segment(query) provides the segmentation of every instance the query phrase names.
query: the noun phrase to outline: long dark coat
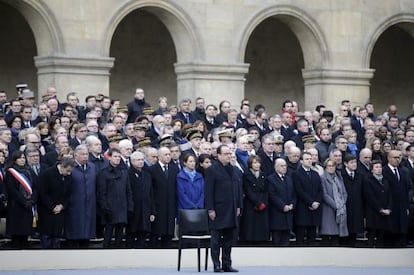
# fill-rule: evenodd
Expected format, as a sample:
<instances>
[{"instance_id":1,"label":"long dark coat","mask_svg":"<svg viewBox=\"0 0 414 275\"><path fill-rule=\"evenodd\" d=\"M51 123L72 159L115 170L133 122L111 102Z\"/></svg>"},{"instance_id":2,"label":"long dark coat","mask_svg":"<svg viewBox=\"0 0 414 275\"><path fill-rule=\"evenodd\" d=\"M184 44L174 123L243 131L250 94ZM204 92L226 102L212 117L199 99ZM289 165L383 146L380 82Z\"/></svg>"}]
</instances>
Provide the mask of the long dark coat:
<instances>
[{"instance_id":1,"label":"long dark coat","mask_svg":"<svg viewBox=\"0 0 414 275\"><path fill-rule=\"evenodd\" d=\"M276 158L275 154L273 154L273 160L268 156L265 154L263 150L260 150L257 155L260 157L261 161L261 169L266 177L270 175L274 172L274 165Z\"/></svg>"},{"instance_id":2,"label":"long dark coat","mask_svg":"<svg viewBox=\"0 0 414 275\"><path fill-rule=\"evenodd\" d=\"M244 193L243 206L243 211L240 222L240 239L248 241L267 241L269 238L269 228L268 205L268 184L265 180L265 176L263 172L260 173L258 179L248 168L243 177L243 189ZM262 203L266 204L266 207L262 212L254 209Z\"/></svg>"},{"instance_id":3,"label":"long dark coat","mask_svg":"<svg viewBox=\"0 0 414 275\"><path fill-rule=\"evenodd\" d=\"M58 237L63 235L64 223L64 217L70 196L70 189L72 182L72 176L62 176L59 172L56 165L47 169L41 174L37 185L38 189L38 229L39 233L51 236ZM59 214L54 214L53 211L54 207L59 204L62 204L64 208Z\"/></svg>"},{"instance_id":4,"label":"long dark coat","mask_svg":"<svg viewBox=\"0 0 414 275\"><path fill-rule=\"evenodd\" d=\"M310 172L310 178L305 171L301 165L292 175L293 182L295 191L297 196L297 205L295 213L295 224L299 226L318 226L321 224L322 210L321 204L317 210L309 210L313 202L317 202L322 203L323 190L322 189L320 175L319 177L318 173L312 170Z\"/></svg>"},{"instance_id":5,"label":"long dark coat","mask_svg":"<svg viewBox=\"0 0 414 275\"><path fill-rule=\"evenodd\" d=\"M95 238L96 232L96 181L97 175L95 165L89 162L85 171L78 165L75 166L72 172L72 180L71 193L68 206L65 212L65 235L67 239L76 240L88 239Z\"/></svg>"},{"instance_id":6,"label":"long dark coat","mask_svg":"<svg viewBox=\"0 0 414 275\"><path fill-rule=\"evenodd\" d=\"M229 165L226 167L219 161L218 161L205 170L205 204L207 210L215 210L216 214L216 219L209 224L210 229L216 230L230 228L234 228L238 227L237 208L242 209L242 175L238 168Z\"/></svg>"},{"instance_id":7,"label":"long dark coat","mask_svg":"<svg viewBox=\"0 0 414 275\"><path fill-rule=\"evenodd\" d=\"M348 232L351 234L355 234L364 232L364 219L365 209L362 190L363 181L363 177L358 173L354 173L354 179L351 178L345 169L341 169L341 173L348 196L346 204L347 210L347 218Z\"/></svg>"},{"instance_id":8,"label":"long dark coat","mask_svg":"<svg viewBox=\"0 0 414 275\"><path fill-rule=\"evenodd\" d=\"M133 206L131 186L130 187L128 171L119 166L117 167L109 166L101 170L97 179L97 201L99 206L103 213L102 220L102 224L120 224L118 223L126 224L128 220L128 212L133 212Z\"/></svg>"},{"instance_id":9,"label":"long dark coat","mask_svg":"<svg viewBox=\"0 0 414 275\"><path fill-rule=\"evenodd\" d=\"M10 235L30 235L32 232L33 215L33 211L31 205L25 206L28 201L36 202L37 193L36 186L31 185L33 192L31 196L27 193L23 187L14 177L9 171L6 171L5 178L5 185L7 190L8 196L8 202L6 220L7 220L6 227L6 233ZM17 171L25 175L32 184L34 183L31 178L30 173L27 169L16 166L12 167L17 170Z\"/></svg>"},{"instance_id":10,"label":"long dark coat","mask_svg":"<svg viewBox=\"0 0 414 275\"><path fill-rule=\"evenodd\" d=\"M408 229L409 216L407 215L407 211L409 207L410 182L409 173L406 168L398 168L398 172L400 176L400 181L397 177L387 164L383 168L383 175L387 180L389 184L392 197L392 210L391 214L392 226L392 231L396 233L407 233Z\"/></svg>"},{"instance_id":11,"label":"long dark coat","mask_svg":"<svg viewBox=\"0 0 414 275\"><path fill-rule=\"evenodd\" d=\"M158 161L155 165L149 167L148 171L151 176L152 180L152 185L154 197L156 218L152 226L152 233L160 235L173 235L174 233L175 222L176 212L176 180L178 172L177 166L170 163L168 166L168 179L166 178L162 169Z\"/></svg>"},{"instance_id":12,"label":"long dark coat","mask_svg":"<svg viewBox=\"0 0 414 275\"><path fill-rule=\"evenodd\" d=\"M385 216L379 213L380 209L392 209L392 198L390 188L387 179L383 178L381 184L372 174L364 179L363 188L363 192L364 198L366 202L366 226L368 229L389 230L391 229L391 216Z\"/></svg>"},{"instance_id":13,"label":"long dark coat","mask_svg":"<svg viewBox=\"0 0 414 275\"><path fill-rule=\"evenodd\" d=\"M133 204L134 205L133 214L128 221L128 230L131 232L135 232L139 231L146 232L151 232L150 215L155 215L155 207L152 188L152 181L151 177L149 173L143 170L140 171L131 166L128 171L132 194Z\"/></svg>"},{"instance_id":14,"label":"long dark coat","mask_svg":"<svg viewBox=\"0 0 414 275\"><path fill-rule=\"evenodd\" d=\"M284 182L278 174L274 173L265 179L268 183L269 193L269 219L270 231L279 230L293 230L293 216L294 210L287 212L283 211L284 206L292 204L295 210L296 206L297 201L291 176L287 175L286 174Z\"/></svg>"}]
</instances>

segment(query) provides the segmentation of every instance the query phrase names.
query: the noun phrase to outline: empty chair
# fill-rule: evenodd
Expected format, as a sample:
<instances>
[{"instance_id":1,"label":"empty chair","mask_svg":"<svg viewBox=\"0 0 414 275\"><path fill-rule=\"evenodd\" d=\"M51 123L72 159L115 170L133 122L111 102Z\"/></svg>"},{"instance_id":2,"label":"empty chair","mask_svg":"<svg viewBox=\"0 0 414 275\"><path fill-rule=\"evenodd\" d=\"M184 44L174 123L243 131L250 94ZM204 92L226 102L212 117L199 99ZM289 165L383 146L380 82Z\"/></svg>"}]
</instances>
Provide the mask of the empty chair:
<instances>
[{"instance_id":1,"label":"empty chair","mask_svg":"<svg viewBox=\"0 0 414 275\"><path fill-rule=\"evenodd\" d=\"M208 253L209 241L211 237L208 226L208 215L206 209L178 209L178 222L179 226L178 233L179 240L178 251L178 266L177 270L180 271L181 261L181 254L184 240L190 240L195 241L197 246L198 266L198 270L200 273L200 254L201 242L204 241L206 250L205 255L205 270L207 270Z\"/></svg>"}]
</instances>

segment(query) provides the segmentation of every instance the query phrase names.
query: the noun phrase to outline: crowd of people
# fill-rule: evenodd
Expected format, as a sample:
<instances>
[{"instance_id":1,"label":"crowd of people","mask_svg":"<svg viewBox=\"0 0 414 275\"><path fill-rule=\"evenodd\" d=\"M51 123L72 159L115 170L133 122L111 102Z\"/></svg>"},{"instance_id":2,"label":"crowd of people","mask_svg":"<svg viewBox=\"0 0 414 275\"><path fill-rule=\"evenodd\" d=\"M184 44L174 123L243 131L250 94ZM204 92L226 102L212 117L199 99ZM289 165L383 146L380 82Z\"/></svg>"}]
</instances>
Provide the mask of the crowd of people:
<instances>
[{"instance_id":1,"label":"crowd of people","mask_svg":"<svg viewBox=\"0 0 414 275\"><path fill-rule=\"evenodd\" d=\"M133 100L125 107L117 100L100 94L87 96L83 107L75 93L69 92L64 99L58 98L55 88L49 87L38 104L33 92L24 85L17 85L17 94L0 91L0 212L7 222L5 235L15 248L27 248L29 236L39 233L42 248L60 248L63 238L69 247L87 247L90 239L101 238L103 247L143 248L148 247L170 247L176 231L178 209L206 209L210 220L212 255L215 270L232 271L230 253L232 245L236 240L254 245L269 241L275 246L314 245L318 235L322 244L330 246L342 245L355 246L358 237L365 236L369 247L403 247L414 240L414 115L401 117L395 105L390 105L384 114L374 114L374 105L352 106L348 100L343 100L336 110L329 110L323 105L301 112L296 101L285 100L279 113L269 116L263 104L252 105L248 99L242 100L239 110L234 109L231 102L224 100L218 104L206 104L203 98L194 99L195 109L191 109L191 98L180 99L178 106L168 104L167 97L158 98L158 106L146 103L143 89L136 89ZM222 266L219 260L219 247L223 247Z\"/></svg>"}]
</instances>

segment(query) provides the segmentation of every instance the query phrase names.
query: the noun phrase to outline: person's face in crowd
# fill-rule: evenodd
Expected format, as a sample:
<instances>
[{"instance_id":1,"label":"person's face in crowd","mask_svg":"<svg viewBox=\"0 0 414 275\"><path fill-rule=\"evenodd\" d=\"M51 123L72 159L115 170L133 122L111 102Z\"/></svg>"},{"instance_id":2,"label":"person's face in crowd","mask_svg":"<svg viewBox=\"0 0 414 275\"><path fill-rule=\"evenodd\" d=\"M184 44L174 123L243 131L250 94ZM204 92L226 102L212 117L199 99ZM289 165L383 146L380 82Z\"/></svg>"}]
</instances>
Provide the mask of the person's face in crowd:
<instances>
[{"instance_id":1,"label":"person's face in crowd","mask_svg":"<svg viewBox=\"0 0 414 275\"><path fill-rule=\"evenodd\" d=\"M27 154L27 161L29 166L38 165L40 162L40 156L39 152L31 152Z\"/></svg>"},{"instance_id":2,"label":"person's face in crowd","mask_svg":"<svg viewBox=\"0 0 414 275\"><path fill-rule=\"evenodd\" d=\"M359 115L361 119L363 119L367 118L368 114L368 111L365 109L363 109L359 111Z\"/></svg>"},{"instance_id":3,"label":"person's face in crowd","mask_svg":"<svg viewBox=\"0 0 414 275\"><path fill-rule=\"evenodd\" d=\"M165 147L161 148L160 147L158 154L159 161L164 164L168 164L171 160L171 154L169 149Z\"/></svg>"},{"instance_id":4,"label":"person's face in crowd","mask_svg":"<svg viewBox=\"0 0 414 275\"><path fill-rule=\"evenodd\" d=\"M7 158L8 158L9 154L8 146L5 144L0 143L0 149L3 153L4 151L4 157Z\"/></svg>"},{"instance_id":5,"label":"person's face in crowd","mask_svg":"<svg viewBox=\"0 0 414 275\"><path fill-rule=\"evenodd\" d=\"M391 117L388 122L388 126L393 129L396 129L397 128L399 123L398 118L394 117Z\"/></svg>"},{"instance_id":6,"label":"person's face in crowd","mask_svg":"<svg viewBox=\"0 0 414 275\"><path fill-rule=\"evenodd\" d=\"M218 159L223 165L227 165L230 164L232 154L233 154L231 149L230 148L226 146L222 146L221 149L221 153L218 153L217 155Z\"/></svg>"},{"instance_id":7,"label":"person's face in crowd","mask_svg":"<svg viewBox=\"0 0 414 275\"><path fill-rule=\"evenodd\" d=\"M57 100L53 98L54 99L49 99L48 104L48 108L50 109L51 113L55 113L58 109L58 102Z\"/></svg>"},{"instance_id":8,"label":"person's face in crowd","mask_svg":"<svg viewBox=\"0 0 414 275\"><path fill-rule=\"evenodd\" d=\"M172 121L172 115L170 113L166 113L162 116L164 117L165 125L171 125Z\"/></svg>"},{"instance_id":9,"label":"person's face in crowd","mask_svg":"<svg viewBox=\"0 0 414 275\"><path fill-rule=\"evenodd\" d=\"M300 159L300 150L292 149L291 149L288 155L288 158L291 163L298 163ZM309 157L311 158L310 154Z\"/></svg>"},{"instance_id":10,"label":"person's face in crowd","mask_svg":"<svg viewBox=\"0 0 414 275\"><path fill-rule=\"evenodd\" d=\"M108 138L116 134L117 132L117 130L115 126L114 125L110 125L108 126L107 127L107 128L105 132L106 137Z\"/></svg>"},{"instance_id":11,"label":"person's face in crowd","mask_svg":"<svg viewBox=\"0 0 414 275\"><path fill-rule=\"evenodd\" d=\"M2 151L0 151L0 164L3 165L5 163L6 159L5 153Z\"/></svg>"},{"instance_id":12,"label":"person's face in crowd","mask_svg":"<svg viewBox=\"0 0 414 275\"><path fill-rule=\"evenodd\" d=\"M366 129L370 129L375 130L376 127L374 122L372 120L368 119L367 119L364 124L364 128Z\"/></svg>"},{"instance_id":13,"label":"person's face in crowd","mask_svg":"<svg viewBox=\"0 0 414 275\"><path fill-rule=\"evenodd\" d=\"M80 140L84 140L86 138L87 134L87 128L85 127L83 127L79 129L76 133L76 137Z\"/></svg>"},{"instance_id":14,"label":"person's face in crowd","mask_svg":"<svg viewBox=\"0 0 414 275\"><path fill-rule=\"evenodd\" d=\"M314 141L306 141L308 142L304 142L304 149L306 150L310 149L315 148L316 144L316 142Z\"/></svg>"},{"instance_id":15,"label":"person's face in crowd","mask_svg":"<svg viewBox=\"0 0 414 275\"><path fill-rule=\"evenodd\" d=\"M298 131L299 131L303 133L307 133L309 130L309 126L308 122L304 121L303 121L297 125L297 127Z\"/></svg>"},{"instance_id":16,"label":"person's face in crowd","mask_svg":"<svg viewBox=\"0 0 414 275\"><path fill-rule=\"evenodd\" d=\"M98 123L97 125L96 121L90 121L89 123L88 121L87 128L88 132L97 133L99 130Z\"/></svg>"},{"instance_id":17,"label":"person's face in crowd","mask_svg":"<svg viewBox=\"0 0 414 275\"><path fill-rule=\"evenodd\" d=\"M137 156L133 159L132 159L131 163L135 169L141 170L144 166L144 158L143 154L140 154Z\"/></svg>"},{"instance_id":18,"label":"person's face in crowd","mask_svg":"<svg viewBox=\"0 0 414 275\"><path fill-rule=\"evenodd\" d=\"M155 152L152 152L148 153L147 157L147 161L152 165L154 165L158 160L158 154L155 150Z\"/></svg>"},{"instance_id":19,"label":"person's face in crowd","mask_svg":"<svg viewBox=\"0 0 414 275\"><path fill-rule=\"evenodd\" d=\"M210 143L209 142L205 142L200 145L200 154L206 154L211 155L212 148Z\"/></svg>"},{"instance_id":20,"label":"person's face in crowd","mask_svg":"<svg viewBox=\"0 0 414 275\"><path fill-rule=\"evenodd\" d=\"M259 137L260 135L260 133L256 130L250 130L249 134L254 135L256 141Z\"/></svg>"},{"instance_id":21,"label":"person's face in crowd","mask_svg":"<svg viewBox=\"0 0 414 275\"><path fill-rule=\"evenodd\" d=\"M375 131L371 129L367 129L365 132L365 135L364 136L366 140L371 139L369 138L374 138L375 136Z\"/></svg>"},{"instance_id":22,"label":"person's face in crowd","mask_svg":"<svg viewBox=\"0 0 414 275\"><path fill-rule=\"evenodd\" d=\"M374 105L372 104L368 104L364 107L367 109L368 114L373 114L374 112Z\"/></svg>"},{"instance_id":23,"label":"person's face in crowd","mask_svg":"<svg viewBox=\"0 0 414 275\"><path fill-rule=\"evenodd\" d=\"M67 132L68 134L67 130L61 127L62 128L56 129L56 137L60 136L64 136L67 137Z\"/></svg>"},{"instance_id":24,"label":"person's face in crowd","mask_svg":"<svg viewBox=\"0 0 414 275\"><path fill-rule=\"evenodd\" d=\"M188 170L193 171L195 169L196 163L194 156L190 155L192 156L189 156L186 162L184 162L184 165Z\"/></svg>"},{"instance_id":25,"label":"person's face in crowd","mask_svg":"<svg viewBox=\"0 0 414 275\"><path fill-rule=\"evenodd\" d=\"M100 140L93 140L90 144L88 148L90 152L96 155L97 155L101 154L102 150L102 144Z\"/></svg>"},{"instance_id":26,"label":"person's face in crowd","mask_svg":"<svg viewBox=\"0 0 414 275\"><path fill-rule=\"evenodd\" d=\"M286 102L288 103L285 103L284 109L285 111L290 113L291 111L292 113L293 108L293 104L290 102Z\"/></svg>"},{"instance_id":27,"label":"person's face in crowd","mask_svg":"<svg viewBox=\"0 0 414 275\"><path fill-rule=\"evenodd\" d=\"M237 112L231 111L233 112L229 112L228 115L228 122L233 123L235 123L237 120Z\"/></svg>"},{"instance_id":28,"label":"person's face in crowd","mask_svg":"<svg viewBox=\"0 0 414 275\"><path fill-rule=\"evenodd\" d=\"M208 106L205 111L206 115L209 117L215 117L217 114L217 110L212 106Z\"/></svg>"},{"instance_id":29,"label":"person's face in crowd","mask_svg":"<svg viewBox=\"0 0 414 275\"><path fill-rule=\"evenodd\" d=\"M261 165L261 164L258 160L254 159L251 165L251 169L254 171L260 171Z\"/></svg>"},{"instance_id":30,"label":"person's face in crowd","mask_svg":"<svg viewBox=\"0 0 414 275\"><path fill-rule=\"evenodd\" d=\"M346 151L347 147L347 140L344 138L340 138L336 143L336 147L340 150L342 151Z\"/></svg>"},{"instance_id":31,"label":"person's face in crowd","mask_svg":"<svg viewBox=\"0 0 414 275\"><path fill-rule=\"evenodd\" d=\"M55 145L56 149L60 150L61 149L64 147L68 147L69 145L68 140L66 136L60 136L58 137L57 137Z\"/></svg>"},{"instance_id":32,"label":"person's face in crowd","mask_svg":"<svg viewBox=\"0 0 414 275\"><path fill-rule=\"evenodd\" d=\"M180 105L180 111L184 113L189 113L190 111L190 102L182 102Z\"/></svg>"},{"instance_id":33,"label":"person's face in crowd","mask_svg":"<svg viewBox=\"0 0 414 275\"><path fill-rule=\"evenodd\" d=\"M130 124L128 124L125 126L124 135L128 137L134 137L135 135L134 127L132 123Z\"/></svg>"},{"instance_id":34,"label":"person's face in crowd","mask_svg":"<svg viewBox=\"0 0 414 275\"><path fill-rule=\"evenodd\" d=\"M334 161L330 160L326 163L325 171L329 174L334 174L336 170L336 163Z\"/></svg>"},{"instance_id":35,"label":"person's face in crowd","mask_svg":"<svg viewBox=\"0 0 414 275\"><path fill-rule=\"evenodd\" d=\"M25 165L26 163L26 159L24 155L23 154L18 158L16 159L15 163L16 165L21 167Z\"/></svg>"},{"instance_id":36,"label":"person's face in crowd","mask_svg":"<svg viewBox=\"0 0 414 275\"><path fill-rule=\"evenodd\" d=\"M298 112L299 108L298 107L298 103L296 101L292 101L292 111L296 113Z\"/></svg>"},{"instance_id":37,"label":"person's face in crowd","mask_svg":"<svg viewBox=\"0 0 414 275\"><path fill-rule=\"evenodd\" d=\"M31 121L32 115L32 109L30 108L23 108L21 115L24 121Z\"/></svg>"},{"instance_id":38,"label":"person's face in crowd","mask_svg":"<svg viewBox=\"0 0 414 275\"><path fill-rule=\"evenodd\" d=\"M117 116L120 116L122 118L123 124L124 125L125 125L128 118L128 117L127 113L121 112L117 114L119 115ZM152 119L152 115L148 115L147 117L151 117Z\"/></svg>"},{"instance_id":39,"label":"person's face in crowd","mask_svg":"<svg viewBox=\"0 0 414 275\"><path fill-rule=\"evenodd\" d=\"M378 138L378 141L377 139L372 143L372 147L373 151L378 152L381 150L381 142Z\"/></svg>"},{"instance_id":40,"label":"person's face in crowd","mask_svg":"<svg viewBox=\"0 0 414 275\"><path fill-rule=\"evenodd\" d=\"M382 164L380 163L376 163L378 164L374 164L371 171L373 174L378 176L382 175Z\"/></svg>"},{"instance_id":41,"label":"person's face in crowd","mask_svg":"<svg viewBox=\"0 0 414 275\"><path fill-rule=\"evenodd\" d=\"M86 102L86 104L85 104L87 108L91 110L92 109L96 106L96 98L94 97L89 98Z\"/></svg>"},{"instance_id":42,"label":"person's face in crowd","mask_svg":"<svg viewBox=\"0 0 414 275\"><path fill-rule=\"evenodd\" d=\"M357 167L357 160L355 159L356 160L351 160L347 162L344 162L345 167L350 171L356 171Z\"/></svg>"},{"instance_id":43,"label":"person's face in crowd","mask_svg":"<svg viewBox=\"0 0 414 275\"><path fill-rule=\"evenodd\" d=\"M405 137L405 141L412 144L414 143L414 131L412 130L410 130L406 132Z\"/></svg>"},{"instance_id":44,"label":"person's face in crowd","mask_svg":"<svg viewBox=\"0 0 414 275\"><path fill-rule=\"evenodd\" d=\"M135 94L135 98L139 100L143 100L145 95L144 92L144 90L142 89L136 89Z\"/></svg>"},{"instance_id":45,"label":"person's face in crowd","mask_svg":"<svg viewBox=\"0 0 414 275\"><path fill-rule=\"evenodd\" d=\"M88 161L88 150L82 150L84 149L77 151L74 155L75 159L79 164L83 165L87 163Z\"/></svg>"},{"instance_id":46,"label":"person's face in crowd","mask_svg":"<svg viewBox=\"0 0 414 275\"><path fill-rule=\"evenodd\" d=\"M244 114L242 115L247 116L250 111L250 107L247 105L243 105L241 111L240 110L241 114Z\"/></svg>"},{"instance_id":47,"label":"person's face in crowd","mask_svg":"<svg viewBox=\"0 0 414 275\"><path fill-rule=\"evenodd\" d=\"M200 162L200 166L204 168L205 169L206 169L211 166L211 160L210 158L206 158L203 162Z\"/></svg>"},{"instance_id":48,"label":"person's face in crowd","mask_svg":"<svg viewBox=\"0 0 414 275\"><path fill-rule=\"evenodd\" d=\"M39 134L45 136L47 136L49 133L49 127L50 126L46 125L40 128L39 129Z\"/></svg>"},{"instance_id":49,"label":"person's face in crowd","mask_svg":"<svg viewBox=\"0 0 414 275\"><path fill-rule=\"evenodd\" d=\"M175 121L177 122L174 122L173 126L173 130L174 132L181 131L182 127L182 125L180 121Z\"/></svg>"},{"instance_id":50,"label":"person's face in crowd","mask_svg":"<svg viewBox=\"0 0 414 275\"><path fill-rule=\"evenodd\" d=\"M348 141L348 143L356 144L357 139L357 135L356 133L352 133L349 137L347 141Z\"/></svg>"},{"instance_id":51,"label":"person's face in crowd","mask_svg":"<svg viewBox=\"0 0 414 275\"><path fill-rule=\"evenodd\" d=\"M7 94L3 92L1 92L0 95L0 104L3 104L7 102Z\"/></svg>"},{"instance_id":52,"label":"person's face in crowd","mask_svg":"<svg viewBox=\"0 0 414 275\"><path fill-rule=\"evenodd\" d=\"M115 126L116 130L120 131L121 130L123 126L123 122L122 118L118 117L115 117L113 121L113 123Z\"/></svg>"},{"instance_id":53,"label":"person's face in crowd","mask_svg":"<svg viewBox=\"0 0 414 275\"><path fill-rule=\"evenodd\" d=\"M104 98L101 103L101 107L105 110L109 110L111 106L111 100L108 98Z\"/></svg>"},{"instance_id":54,"label":"person's face in crowd","mask_svg":"<svg viewBox=\"0 0 414 275\"><path fill-rule=\"evenodd\" d=\"M330 142L331 140L331 134L329 129L323 129L321 130L320 139L324 142Z\"/></svg>"},{"instance_id":55,"label":"person's face in crowd","mask_svg":"<svg viewBox=\"0 0 414 275\"><path fill-rule=\"evenodd\" d=\"M280 129L282 126L282 121L280 117L274 117L276 118L272 118L271 121L272 127L275 129Z\"/></svg>"},{"instance_id":56,"label":"person's face in crowd","mask_svg":"<svg viewBox=\"0 0 414 275\"><path fill-rule=\"evenodd\" d=\"M402 148L403 143L404 145L404 140L398 140L396 144L395 145L395 149L399 150L400 152Z\"/></svg>"},{"instance_id":57,"label":"person's face in crowd","mask_svg":"<svg viewBox=\"0 0 414 275\"><path fill-rule=\"evenodd\" d=\"M407 157L412 160L414 160L414 146L411 146L409 150L407 152Z\"/></svg>"},{"instance_id":58,"label":"person's face in crowd","mask_svg":"<svg viewBox=\"0 0 414 275\"><path fill-rule=\"evenodd\" d=\"M70 122L71 124L69 117L62 117L61 120L61 126L66 129L68 130L70 127Z\"/></svg>"},{"instance_id":59,"label":"person's face in crowd","mask_svg":"<svg viewBox=\"0 0 414 275\"><path fill-rule=\"evenodd\" d=\"M266 138L262 144L263 150L265 153L269 155L273 153L274 152L274 148L275 144L270 138Z\"/></svg>"},{"instance_id":60,"label":"person's face in crowd","mask_svg":"<svg viewBox=\"0 0 414 275\"><path fill-rule=\"evenodd\" d=\"M67 105L67 107L66 105L63 111L63 115L66 116L70 117L73 111L73 107L71 105Z\"/></svg>"},{"instance_id":61,"label":"person's face in crowd","mask_svg":"<svg viewBox=\"0 0 414 275\"><path fill-rule=\"evenodd\" d=\"M165 125L165 119L162 117L161 116L158 120L157 118L155 122L154 120L154 127L158 129L160 129L164 127Z\"/></svg>"},{"instance_id":62,"label":"person's face in crowd","mask_svg":"<svg viewBox=\"0 0 414 275\"><path fill-rule=\"evenodd\" d=\"M285 160L281 159L277 159L275 163L275 170L278 174L285 175L287 171L287 165Z\"/></svg>"},{"instance_id":63,"label":"person's face in crowd","mask_svg":"<svg viewBox=\"0 0 414 275\"><path fill-rule=\"evenodd\" d=\"M37 135L33 134L28 134L26 138L26 145L30 145L37 148L41 146L41 142L39 137Z\"/></svg>"},{"instance_id":64,"label":"person's face in crowd","mask_svg":"<svg viewBox=\"0 0 414 275\"><path fill-rule=\"evenodd\" d=\"M12 138L11 131L9 130L5 130L0 136L0 141L3 143L8 144L10 143Z\"/></svg>"},{"instance_id":65,"label":"person's face in crowd","mask_svg":"<svg viewBox=\"0 0 414 275\"><path fill-rule=\"evenodd\" d=\"M181 154L180 150L178 146L172 146L174 147L170 147L171 159L175 160L179 160Z\"/></svg>"},{"instance_id":66,"label":"person's face in crowd","mask_svg":"<svg viewBox=\"0 0 414 275\"><path fill-rule=\"evenodd\" d=\"M193 138L190 142L192 146L192 148L193 148L198 151L200 147L201 143L201 138Z\"/></svg>"},{"instance_id":67,"label":"person's face in crowd","mask_svg":"<svg viewBox=\"0 0 414 275\"><path fill-rule=\"evenodd\" d=\"M113 152L112 154L113 155L109 157L109 161L110 163L113 167L117 167L120 163L121 159L121 154L117 152Z\"/></svg>"},{"instance_id":68,"label":"person's face in crowd","mask_svg":"<svg viewBox=\"0 0 414 275\"><path fill-rule=\"evenodd\" d=\"M282 116L282 120L284 125L291 125L291 117L289 113L283 113Z\"/></svg>"},{"instance_id":69,"label":"person's face in crowd","mask_svg":"<svg viewBox=\"0 0 414 275\"><path fill-rule=\"evenodd\" d=\"M302 157L301 162L302 166L306 169L309 169L312 165L312 158L310 154L304 154Z\"/></svg>"},{"instance_id":70,"label":"person's face in crowd","mask_svg":"<svg viewBox=\"0 0 414 275\"><path fill-rule=\"evenodd\" d=\"M371 161L372 157L372 153L370 152L361 152L360 157L361 158L359 158L362 163L366 165L369 165Z\"/></svg>"},{"instance_id":71,"label":"person's face in crowd","mask_svg":"<svg viewBox=\"0 0 414 275\"><path fill-rule=\"evenodd\" d=\"M78 98L74 95L68 97L68 101L67 103L71 105L73 108L77 108L75 107L77 106L79 101Z\"/></svg>"},{"instance_id":72,"label":"person's face in crowd","mask_svg":"<svg viewBox=\"0 0 414 275\"><path fill-rule=\"evenodd\" d=\"M333 158L336 164L338 165L342 163L342 153L338 151L335 151L333 154Z\"/></svg>"},{"instance_id":73,"label":"person's face in crowd","mask_svg":"<svg viewBox=\"0 0 414 275\"><path fill-rule=\"evenodd\" d=\"M223 104L222 104L220 112L227 113L228 113L231 107L230 103L228 102L223 102Z\"/></svg>"},{"instance_id":74,"label":"person's face in crowd","mask_svg":"<svg viewBox=\"0 0 414 275\"><path fill-rule=\"evenodd\" d=\"M49 107L48 109L47 105L43 104L41 104L38 109L39 115L42 118L49 117Z\"/></svg>"},{"instance_id":75,"label":"person's face in crowd","mask_svg":"<svg viewBox=\"0 0 414 275\"><path fill-rule=\"evenodd\" d=\"M62 166L60 166L60 171L62 176L67 176L71 175L71 174L73 170L73 166L70 165L66 167Z\"/></svg>"},{"instance_id":76,"label":"person's face in crowd","mask_svg":"<svg viewBox=\"0 0 414 275\"><path fill-rule=\"evenodd\" d=\"M133 147L132 143L124 146L123 146L120 148L121 154L124 158L129 158L131 155L133 151Z\"/></svg>"},{"instance_id":77,"label":"person's face in crowd","mask_svg":"<svg viewBox=\"0 0 414 275\"><path fill-rule=\"evenodd\" d=\"M20 113L22 108L22 106L20 102L18 101L14 101L11 106L11 109L13 113Z\"/></svg>"},{"instance_id":78,"label":"person's face in crowd","mask_svg":"<svg viewBox=\"0 0 414 275\"><path fill-rule=\"evenodd\" d=\"M275 143L274 148L274 152L277 153L282 153L283 149L283 143Z\"/></svg>"},{"instance_id":79,"label":"person's face in crowd","mask_svg":"<svg viewBox=\"0 0 414 275\"><path fill-rule=\"evenodd\" d=\"M199 99L194 103L196 104L196 108L200 109L204 109L204 105L205 103L204 99Z\"/></svg>"},{"instance_id":80,"label":"person's face in crowd","mask_svg":"<svg viewBox=\"0 0 414 275\"><path fill-rule=\"evenodd\" d=\"M311 154L312 159L312 163L317 163L319 161L319 157L318 152L316 149L309 149L307 152Z\"/></svg>"},{"instance_id":81,"label":"person's face in crowd","mask_svg":"<svg viewBox=\"0 0 414 275\"><path fill-rule=\"evenodd\" d=\"M11 125L11 128L18 130L21 129L22 124L22 120L18 117L16 117L13 121Z\"/></svg>"},{"instance_id":82,"label":"person's face in crowd","mask_svg":"<svg viewBox=\"0 0 414 275\"><path fill-rule=\"evenodd\" d=\"M239 141L238 144L238 149L239 149L244 152L248 151L248 142L245 140L241 141Z\"/></svg>"},{"instance_id":83,"label":"person's face in crowd","mask_svg":"<svg viewBox=\"0 0 414 275\"><path fill-rule=\"evenodd\" d=\"M5 120L1 118L0 119L0 128L7 128L7 124Z\"/></svg>"}]
</instances>

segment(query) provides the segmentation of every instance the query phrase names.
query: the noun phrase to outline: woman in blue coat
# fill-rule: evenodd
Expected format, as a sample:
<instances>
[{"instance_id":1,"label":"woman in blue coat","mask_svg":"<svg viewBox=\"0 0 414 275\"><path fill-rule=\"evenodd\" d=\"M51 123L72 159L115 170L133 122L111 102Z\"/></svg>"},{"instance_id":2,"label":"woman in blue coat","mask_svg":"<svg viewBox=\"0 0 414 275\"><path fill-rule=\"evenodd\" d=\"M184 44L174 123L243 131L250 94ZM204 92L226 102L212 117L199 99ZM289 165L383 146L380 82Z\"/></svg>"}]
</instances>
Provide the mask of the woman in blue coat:
<instances>
[{"instance_id":1,"label":"woman in blue coat","mask_svg":"<svg viewBox=\"0 0 414 275\"><path fill-rule=\"evenodd\" d=\"M204 180L201 174L195 170L196 163L195 156L189 153L184 156L183 160L184 168L178 173L177 178L177 209L204 209Z\"/></svg>"}]
</instances>

